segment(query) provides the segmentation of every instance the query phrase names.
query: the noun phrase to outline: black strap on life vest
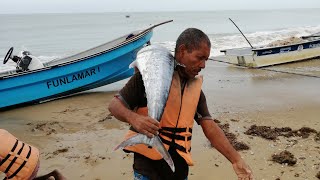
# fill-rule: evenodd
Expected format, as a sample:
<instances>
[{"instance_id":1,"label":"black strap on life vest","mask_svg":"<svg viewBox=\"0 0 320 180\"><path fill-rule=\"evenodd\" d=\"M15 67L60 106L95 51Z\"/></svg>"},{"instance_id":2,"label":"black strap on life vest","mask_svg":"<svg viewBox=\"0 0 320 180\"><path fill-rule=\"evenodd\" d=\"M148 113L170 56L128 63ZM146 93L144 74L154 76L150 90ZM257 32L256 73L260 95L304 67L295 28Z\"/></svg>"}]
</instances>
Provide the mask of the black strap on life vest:
<instances>
[{"instance_id":1,"label":"black strap on life vest","mask_svg":"<svg viewBox=\"0 0 320 180\"><path fill-rule=\"evenodd\" d=\"M4 178L4 180L10 179L17 175L20 171L25 165L28 162L24 160L24 161L20 166L11 176ZM8 173L12 166L15 162L17 159L17 157L15 157L10 163L9 165L4 172L5 174ZM16 142L11 150L11 152L15 153L14 152L15 150L16 149L19 142L17 139ZM4 162L8 160L11 155L9 154L8 154L5 159L4 159L0 162L0 166L4 164ZM22 141L22 146L18 152L17 154L20 155L22 152L24 148L25 145ZM31 148L32 147L28 146L29 147L29 151L27 155L26 159L30 159L29 158L31 154Z\"/></svg>"},{"instance_id":2,"label":"black strap on life vest","mask_svg":"<svg viewBox=\"0 0 320 180\"><path fill-rule=\"evenodd\" d=\"M14 157L14 158L10 163L9 165L4 172L5 174L9 172L10 169L17 159L17 157ZM23 150L23 149L25 145L26 144L22 143L22 147L20 149L17 154L20 155Z\"/></svg>"},{"instance_id":3,"label":"black strap on life vest","mask_svg":"<svg viewBox=\"0 0 320 180\"><path fill-rule=\"evenodd\" d=\"M187 82L185 79L182 83L181 91L181 95L180 102L179 112L176 123L175 127L161 127L161 129L163 130L159 131L160 135L159 137L160 137L161 141L166 144L171 148L173 148L186 153L191 151L191 146L188 152L186 148L176 143L175 140L185 140L185 137L180 135L177 135L177 133L187 132L187 128L178 128L178 125L181 111L182 105L182 98L185 86ZM171 141L169 141L161 137L161 134L170 138L171 138ZM190 135L187 139L188 141L191 140L191 136ZM189 132L192 133L192 128L189 128ZM163 131L167 131L167 133L165 132Z\"/></svg>"},{"instance_id":4,"label":"black strap on life vest","mask_svg":"<svg viewBox=\"0 0 320 180\"><path fill-rule=\"evenodd\" d=\"M159 132L160 134L167 137L171 139L180 140L184 141L185 140L185 136L179 135L180 134L175 134L167 132L162 129L160 129ZM188 139L186 140L190 141L192 137L193 136L190 136L186 138ZM186 129L185 127L184 129Z\"/></svg>"},{"instance_id":5,"label":"black strap on life vest","mask_svg":"<svg viewBox=\"0 0 320 180\"><path fill-rule=\"evenodd\" d=\"M0 166L2 166L5 161L7 161L10 156L10 154L9 154L4 158L6 159L4 159L0 162ZM17 139L12 149L11 148L11 152L14 152L18 144L18 140Z\"/></svg>"},{"instance_id":6,"label":"black strap on life vest","mask_svg":"<svg viewBox=\"0 0 320 180\"><path fill-rule=\"evenodd\" d=\"M166 131L179 133L183 132L187 132L187 128L183 128L173 127L162 127L161 129ZM192 133L192 128L189 128L189 132Z\"/></svg>"},{"instance_id":7,"label":"black strap on life vest","mask_svg":"<svg viewBox=\"0 0 320 180\"><path fill-rule=\"evenodd\" d=\"M166 144L170 146L170 148L173 148L183 152L187 153L187 152L186 148L178 144L174 143L171 142L173 141L169 141L165 139L160 136L159 136L161 140L164 144ZM190 149L187 151L190 152L191 150L191 146Z\"/></svg>"},{"instance_id":8,"label":"black strap on life vest","mask_svg":"<svg viewBox=\"0 0 320 180\"><path fill-rule=\"evenodd\" d=\"M17 175L20 171L25 165L27 162L28 161L24 161L16 171L9 177L8 178L10 179ZM27 155L26 159L30 159L29 158L31 154L32 149L31 146L27 146L29 147L29 151Z\"/></svg>"},{"instance_id":9,"label":"black strap on life vest","mask_svg":"<svg viewBox=\"0 0 320 180\"><path fill-rule=\"evenodd\" d=\"M183 128L173 127L175 128L169 127L162 127L159 131L160 134L159 138L160 136L161 141L165 144L166 144L172 148L176 149L183 152L187 153L187 152L186 148L176 143L175 140L180 140L184 141L186 137L178 134L177 133L187 132L187 128ZM165 139L162 137L161 136L165 136L171 139L171 141L169 141ZM193 136L189 136L188 138L187 136L187 141L190 141L192 137ZM192 128L189 128L189 132L192 133ZM188 151L189 152L191 151L191 147Z\"/></svg>"}]
</instances>

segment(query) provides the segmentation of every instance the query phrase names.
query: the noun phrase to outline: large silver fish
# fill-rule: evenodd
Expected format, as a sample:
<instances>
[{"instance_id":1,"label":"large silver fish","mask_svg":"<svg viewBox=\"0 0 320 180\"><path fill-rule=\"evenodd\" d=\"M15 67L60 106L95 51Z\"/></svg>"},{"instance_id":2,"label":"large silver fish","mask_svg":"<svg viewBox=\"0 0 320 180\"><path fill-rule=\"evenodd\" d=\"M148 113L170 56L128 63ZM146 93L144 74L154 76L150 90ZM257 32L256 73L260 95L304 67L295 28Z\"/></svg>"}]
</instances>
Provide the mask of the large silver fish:
<instances>
[{"instance_id":1,"label":"large silver fish","mask_svg":"<svg viewBox=\"0 0 320 180\"><path fill-rule=\"evenodd\" d=\"M160 121L162 115L167 101L171 84L174 68L174 59L172 55L169 50L161 46L157 45L150 45L145 47L138 52L136 60L129 67L137 67L141 73L145 88L147 99L148 114L150 117ZM175 171L174 163L170 155L163 145L158 135L152 138L148 138L146 135L138 134L121 143L116 149L137 144L145 144L154 147L161 154L164 159L169 165L173 172Z\"/></svg>"}]
</instances>

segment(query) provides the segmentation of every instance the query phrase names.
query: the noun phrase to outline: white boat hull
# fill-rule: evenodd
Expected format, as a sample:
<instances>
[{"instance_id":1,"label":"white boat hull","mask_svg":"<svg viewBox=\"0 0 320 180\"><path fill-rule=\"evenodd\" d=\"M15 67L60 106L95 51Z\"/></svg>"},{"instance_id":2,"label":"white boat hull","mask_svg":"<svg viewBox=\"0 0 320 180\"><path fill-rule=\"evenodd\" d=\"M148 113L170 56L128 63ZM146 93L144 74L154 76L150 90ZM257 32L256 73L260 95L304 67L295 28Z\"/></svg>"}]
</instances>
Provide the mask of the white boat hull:
<instances>
[{"instance_id":1,"label":"white boat hull","mask_svg":"<svg viewBox=\"0 0 320 180\"><path fill-rule=\"evenodd\" d=\"M320 57L320 39L315 41L307 42L298 44L283 46L254 49L250 48L245 48L231 49L223 50L220 52L224 52L227 59L230 63L242 66L253 67L261 67L279 64L293 62Z\"/></svg>"}]
</instances>

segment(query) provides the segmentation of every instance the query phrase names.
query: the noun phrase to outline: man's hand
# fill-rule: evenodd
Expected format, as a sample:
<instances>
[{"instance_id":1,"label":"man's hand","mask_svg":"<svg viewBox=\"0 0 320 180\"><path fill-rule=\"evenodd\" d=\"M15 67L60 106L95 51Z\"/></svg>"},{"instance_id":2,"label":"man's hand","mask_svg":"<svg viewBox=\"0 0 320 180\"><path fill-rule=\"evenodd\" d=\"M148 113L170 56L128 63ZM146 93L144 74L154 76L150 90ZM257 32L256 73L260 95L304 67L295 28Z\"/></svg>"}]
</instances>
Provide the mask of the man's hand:
<instances>
[{"instance_id":1,"label":"man's hand","mask_svg":"<svg viewBox=\"0 0 320 180\"><path fill-rule=\"evenodd\" d=\"M130 122L130 123L133 127L136 130L140 133L141 133L149 137L150 138L154 137L153 136L158 134L159 126L159 122L156 120L148 116L145 116L137 114Z\"/></svg>"},{"instance_id":2,"label":"man's hand","mask_svg":"<svg viewBox=\"0 0 320 180\"><path fill-rule=\"evenodd\" d=\"M238 177L238 180L251 180L255 179L253 177L252 171L249 166L245 163L243 159L239 159L238 161L232 164L234 170Z\"/></svg>"},{"instance_id":3,"label":"man's hand","mask_svg":"<svg viewBox=\"0 0 320 180\"><path fill-rule=\"evenodd\" d=\"M159 126L159 122L156 120L147 116L140 115L127 108L117 97L113 98L109 105L108 109L114 116L115 117L121 121L131 124L136 131L149 137L152 138L153 136L158 134Z\"/></svg>"}]
</instances>

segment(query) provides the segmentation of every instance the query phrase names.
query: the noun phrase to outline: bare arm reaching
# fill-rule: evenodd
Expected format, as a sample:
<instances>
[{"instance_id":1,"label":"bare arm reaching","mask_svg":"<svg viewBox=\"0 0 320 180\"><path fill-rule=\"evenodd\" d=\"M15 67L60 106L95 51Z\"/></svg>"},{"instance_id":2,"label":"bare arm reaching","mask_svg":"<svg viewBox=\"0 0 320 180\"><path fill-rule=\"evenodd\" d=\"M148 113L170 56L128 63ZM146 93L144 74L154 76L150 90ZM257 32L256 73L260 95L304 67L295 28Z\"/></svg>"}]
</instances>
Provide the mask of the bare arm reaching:
<instances>
[{"instance_id":1,"label":"bare arm reaching","mask_svg":"<svg viewBox=\"0 0 320 180\"><path fill-rule=\"evenodd\" d=\"M209 140L212 145L231 162L234 170L237 175L239 180L246 179L252 180L253 176L252 172L250 168L244 161L241 157L239 153L235 150L228 140L219 126L212 120L203 120L199 122L201 126L205 135Z\"/></svg>"}]
</instances>

